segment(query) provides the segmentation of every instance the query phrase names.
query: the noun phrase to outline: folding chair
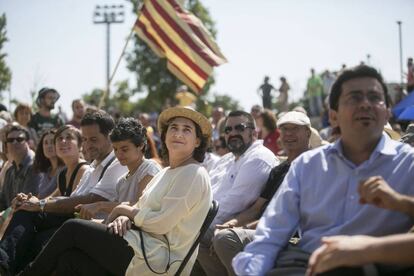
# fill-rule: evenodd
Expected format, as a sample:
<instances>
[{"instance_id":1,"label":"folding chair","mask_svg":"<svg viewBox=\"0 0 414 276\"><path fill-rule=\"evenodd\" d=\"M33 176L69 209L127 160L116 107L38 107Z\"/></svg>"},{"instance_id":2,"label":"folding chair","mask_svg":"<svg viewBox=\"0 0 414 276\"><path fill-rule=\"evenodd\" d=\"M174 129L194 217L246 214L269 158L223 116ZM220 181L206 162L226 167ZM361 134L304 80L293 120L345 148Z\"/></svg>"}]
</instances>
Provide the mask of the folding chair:
<instances>
[{"instance_id":1,"label":"folding chair","mask_svg":"<svg viewBox=\"0 0 414 276\"><path fill-rule=\"evenodd\" d=\"M205 234L210 225L215 217L218 211L219 207L218 203L215 199L214 201L213 199L212 204L206 217L200 229L198 237L196 239L183 260L175 275L175 276L179 276L184 269L189 259L190 259L198 245L199 245L200 241Z\"/></svg>"}]
</instances>

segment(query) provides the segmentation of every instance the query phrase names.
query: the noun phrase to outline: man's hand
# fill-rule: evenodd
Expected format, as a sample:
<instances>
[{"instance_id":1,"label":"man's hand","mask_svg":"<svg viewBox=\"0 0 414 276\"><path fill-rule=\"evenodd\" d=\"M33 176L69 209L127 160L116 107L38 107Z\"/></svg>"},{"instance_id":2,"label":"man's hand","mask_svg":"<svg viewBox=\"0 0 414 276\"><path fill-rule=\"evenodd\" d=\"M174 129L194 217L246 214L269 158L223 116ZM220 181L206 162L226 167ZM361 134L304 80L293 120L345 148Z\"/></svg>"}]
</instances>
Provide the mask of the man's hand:
<instances>
[{"instance_id":1,"label":"man's hand","mask_svg":"<svg viewBox=\"0 0 414 276\"><path fill-rule=\"evenodd\" d=\"M330 237L326 237L322 238L322 245L314 251L309 260L308 268L306 276L310 276L325 272L338 267L347 266L359 266L370 263L369 255L367 251L366 251L375 239L375 238L367 236L334 236Z\"/></svg>"},{"instance_id":2,"label":"man's hand","mask_svg":"<svg viewBox=\"0 0 414 276\"><path fill-rule=\"evenodd\" d=\"M132 206L120 204L121 205L116 206L108 216L106 220L106 223L109 223L115 220L117 217L122 216L126 216L131 220L133 220L139 210Z\"/></svg>"},{"instance_id":3,"label":"man's hand","mask_svg":"<svg viewBox=\"0 0 414 276\"><path fill-rule=\"evenodd\" d=\"M14 211L18 210L22 204L22 203L28 199L28 195L27 195L23 193L18 193L15 198L12 200L11 205Z\"/></svg>"},{"instance_id":4,"label":"man's hand","mask_svg":"<svg viewBox=\"0 0 414 276\"><path fill-rule=\"evenodd\" d=\"M107 225L107 227L112 234L119 235L120 237L124 236L129 229L131 229L131 226L132 224L130 220L127 216L118 216L117 218Z\"/></svg>"},{"instance_id":5,"label":"man's hand","mask_svg":"<svg viewBox=\"0 0 414 276\"><path fill-rule=\"evenodd\" d=\"M233 228L237 226L236 225L237 223L233 221L229 221L223 224L217 224L216 223L215 228L220 230L223 229Z\"/></svg>"},{"instance_id":6,"label":"man's hand","mask_svg":"<svg viewBox=\"0 0 414 276\"><path fill-rule=\"evenodd\" d=\"M37 212L41 211L40 207L39 200L36 196L33 196L29 193L27 196L26 200L22 203L18 209L19 210L24 210L32 212Z\"/></svg>"},{"instance_id":7,"label":"man's hand","mask_svg":"<svg viewBox=\"0 0 414 276\"><path fill-rule=\"evenodd\" d=\"M100 203L98 202L94 203L86 204L80 204L75 207L75 209L78 213L79 211L79 218L87 220L89 220L95 217L96 215L100 210Z\"/></svg>"},{"instance_id":8,"label":"man's hand","mask_svg":"<svg viewBox=\"0 0 414 276\"><path fill-rule=\"evenodd\" d=\"M394 210L398 209L398 203L401 195L392 189L384 179L380 176L374 176L362 181L361 181L359 186L358 191L360 195L360 203L365 204L372 204L378 207L383 208Z\"/></svg>"}]
</instances>

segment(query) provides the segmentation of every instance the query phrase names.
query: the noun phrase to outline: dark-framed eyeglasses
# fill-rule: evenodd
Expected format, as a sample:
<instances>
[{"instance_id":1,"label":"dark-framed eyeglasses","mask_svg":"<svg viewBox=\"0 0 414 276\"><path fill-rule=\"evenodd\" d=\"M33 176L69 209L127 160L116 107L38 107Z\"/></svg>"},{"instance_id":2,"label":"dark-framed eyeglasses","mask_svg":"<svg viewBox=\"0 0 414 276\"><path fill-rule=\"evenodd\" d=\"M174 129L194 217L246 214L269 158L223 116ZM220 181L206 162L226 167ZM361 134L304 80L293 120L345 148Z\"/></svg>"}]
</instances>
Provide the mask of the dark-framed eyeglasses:
<instances>
[{"instance_id":1,"label":"dark-framed eyeglasses","mask_svg":"<svg viewBox=\"0 0 414 276\"><path fill-rule=\"evenodd\" d=\"M248 128L253 129L254 129L254 127L245 123L241 123L234 126L226 126L224 129L225 134L227 134L231 133L233 129L240 133L244 132L244 130Z\"/></svg>"},{"instance_id":2,"label":"dark-framed eyeglasses","mask_svg":"<svg viewBox=\"0 0 414 276\"><path fill-rule=\"evenodd\" d=\"M368 102L374 105L384 105L385 103L385 98L383 94L375 92L370 92L366 94L365 94L361 92L353 92L355 93L351 93L345 97L345 104L350 105L360 104L360 103L364 101L365 97L368 101Z\"/></svg>"},{"instance_id":3,"label":"dark-framed eyeglasses","mask_svg":"<svg viewBox=\"0 0 414 276\"><path fill-rule=\"evenodd\" d=\"M15 142L19 143L23 143L21 142L26 141L26 139L22 137L14 137L16 138L12 137L14 138L8 138L6 139L6 143L10 143L11 144Z\"/></svg>"}]
</instances>

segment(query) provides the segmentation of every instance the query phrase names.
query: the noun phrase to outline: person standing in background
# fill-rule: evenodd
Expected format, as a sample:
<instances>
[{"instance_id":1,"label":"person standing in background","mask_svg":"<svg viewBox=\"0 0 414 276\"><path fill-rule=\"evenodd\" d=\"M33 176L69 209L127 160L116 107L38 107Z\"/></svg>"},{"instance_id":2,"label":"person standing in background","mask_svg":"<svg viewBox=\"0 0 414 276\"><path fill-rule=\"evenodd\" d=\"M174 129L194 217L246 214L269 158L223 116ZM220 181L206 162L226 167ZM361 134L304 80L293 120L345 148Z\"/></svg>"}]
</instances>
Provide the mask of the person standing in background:
<instances>
[{"instance_id":1,"label":"person standing in background","mask_svg":"<svg viewBox=\"0 0 414 276\"><path fill-rule=\"evenodd\" d=\"M39 90L38 95L36 102L39 108L38 112L33 115L28 125L36 131L39 138L46 129L57 128L65 124L60 117L56 115L52 115L51 111L54 109L56 103L60 96L56 89L45 87Z\"/></svg>"}]
</instances>

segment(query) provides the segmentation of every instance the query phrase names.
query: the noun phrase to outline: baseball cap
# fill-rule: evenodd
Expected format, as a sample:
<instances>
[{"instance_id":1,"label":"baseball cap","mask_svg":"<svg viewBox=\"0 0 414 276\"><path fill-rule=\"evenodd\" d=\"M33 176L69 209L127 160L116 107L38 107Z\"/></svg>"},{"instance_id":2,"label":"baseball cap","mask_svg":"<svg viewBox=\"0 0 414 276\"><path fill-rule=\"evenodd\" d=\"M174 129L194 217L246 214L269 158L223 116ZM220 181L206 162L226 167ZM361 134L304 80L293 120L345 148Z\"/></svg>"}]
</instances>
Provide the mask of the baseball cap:
<instances>
[{"instance_id":1,"label":"baseball cap","mask_svg":"<svg viewBox=\"0 0 414 276\"><path fill-rule=\"evenodd\" d=\"M293 124L306 126L310 127L311 125L309 117L305 114L301 112L295 111L290 111L281 116L277 122L277 127L279 127L284 124L290 123Z\"/></svg>"}]
</instances>

